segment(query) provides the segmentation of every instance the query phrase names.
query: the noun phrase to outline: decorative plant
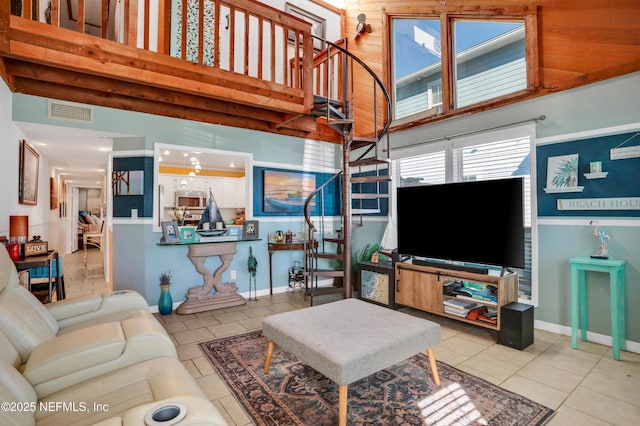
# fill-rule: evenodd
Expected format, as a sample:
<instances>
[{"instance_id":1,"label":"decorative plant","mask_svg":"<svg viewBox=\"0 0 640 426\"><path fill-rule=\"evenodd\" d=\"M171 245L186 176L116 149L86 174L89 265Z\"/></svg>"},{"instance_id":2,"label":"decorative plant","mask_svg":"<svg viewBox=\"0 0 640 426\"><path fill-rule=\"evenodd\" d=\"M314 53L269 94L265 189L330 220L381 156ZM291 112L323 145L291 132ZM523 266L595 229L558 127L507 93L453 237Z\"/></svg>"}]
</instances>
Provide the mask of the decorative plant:
<instances>
[{"instance_id":1,"label":"decorative plant","mask_svg":"<svg viewBox=\"0 0 640 426\"><path fill-rule=\"evenodd\" d=\"M170 271L168 271L160 274L159 278L160 280L160 285L169 285L171 282L171 275Z\"/></svg>"},{"instance_id":2,"label":"decorative plant","mask_svg":"<svg viewBox=\"0 0 640 426\"><path fill-rule=\"evenodd\" d=\"M351 272L354 273L357 271L357 264L360 262L369 262L375 252L382 249L382 244L367 244L362 248L353 252L351 259ZM344 265L343 261L339 260L331 260L331 265L335 270L343 269Z\"/></svg>"},{"instance_id":3,"label":"decorative plant","mask_svg":"<svg viewBox=\"0 0 640 426\"><path fill-rule=\"evenodd\" d=\"M175 209L173 213L175 218L178 223L179 226L182 226L186 217L189 216L190 212L188 211L186 207L179 207Z\"/></svg>"}]
</instances>

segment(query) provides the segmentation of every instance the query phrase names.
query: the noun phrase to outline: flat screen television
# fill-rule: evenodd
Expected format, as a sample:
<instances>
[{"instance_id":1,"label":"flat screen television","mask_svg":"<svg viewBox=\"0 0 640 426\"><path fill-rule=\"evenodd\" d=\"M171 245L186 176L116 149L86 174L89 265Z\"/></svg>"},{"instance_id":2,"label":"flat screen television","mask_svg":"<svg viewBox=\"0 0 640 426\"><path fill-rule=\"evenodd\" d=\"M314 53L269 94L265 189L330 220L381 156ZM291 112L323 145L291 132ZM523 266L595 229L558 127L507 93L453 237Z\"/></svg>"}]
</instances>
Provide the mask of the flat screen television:
<instances>
[{"instance_id":1,"label":"flat screen television","mask_svg":"<svg viewBox=\"0 0 640 426\"><path fill-rule=\"evenodd\" d=\"M397 189L397 223L398 253L404 256L410 256L448 262L456 270L455 263L464 262L478 265L495 266L505 268L524 268L523 177L432 185L401 187Z\"/></svg>"}]
</instances>

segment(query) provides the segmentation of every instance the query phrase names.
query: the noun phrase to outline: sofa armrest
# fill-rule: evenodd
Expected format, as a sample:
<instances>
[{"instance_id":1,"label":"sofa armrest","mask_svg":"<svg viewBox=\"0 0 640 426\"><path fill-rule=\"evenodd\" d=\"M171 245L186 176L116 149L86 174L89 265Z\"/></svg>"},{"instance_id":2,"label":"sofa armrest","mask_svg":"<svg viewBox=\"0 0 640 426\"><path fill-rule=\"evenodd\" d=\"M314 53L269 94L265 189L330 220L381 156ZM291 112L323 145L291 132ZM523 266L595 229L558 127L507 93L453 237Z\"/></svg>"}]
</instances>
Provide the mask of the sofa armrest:
<instances>
[{"instance_id":1,"label":"sofa armrest","mask_svg":"<svg viewBox=\"0 0 640 426\"><path fill-rule=\"evenodd\" d=\"M57 321L60 327L66 327L77 323L112 314L117 312L143 310L148 311L148 305L146 301L139 293L129 290L120 290L111 292L96 296L87 296L67 299L45 305Z\"/></svg>"}]
</instances>

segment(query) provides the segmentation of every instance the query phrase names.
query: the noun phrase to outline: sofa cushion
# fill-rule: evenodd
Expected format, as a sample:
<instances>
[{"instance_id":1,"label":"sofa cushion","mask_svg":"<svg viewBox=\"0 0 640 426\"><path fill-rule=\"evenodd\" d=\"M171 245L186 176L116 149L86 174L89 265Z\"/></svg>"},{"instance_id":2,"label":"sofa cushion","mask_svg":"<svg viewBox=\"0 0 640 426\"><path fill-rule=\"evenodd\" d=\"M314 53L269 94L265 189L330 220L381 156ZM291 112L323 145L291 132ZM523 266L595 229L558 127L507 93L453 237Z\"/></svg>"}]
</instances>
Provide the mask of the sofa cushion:
<instances>
[{"instance_id":1,"label":"sofa cushion","mask_svg":"<svg viewBox=\"0 0 640 426\"><path fill-rule=\"evenodd\" d=\"M58 324L53 316L35 296L28 292L25 287L17 286L7 286L0 294L0 329L11 342L20 355L23 363L27 361L31 353L36 346L55 337L58 331ZM15 268L12 264L13 272Z\"/></svg>"},{"instance_id":2,"label":"sofa cushion","mask_svg":"<svg viewBox=\"0 0 640 426\"><path fill-rule=\"evenodd\" d=\"M66 375L114 360L121 356L127 343L120 323L115 322L100 324L95 326L77 330L74 332L59 336L44 343L35 348L23 370L24 377L32 384L39 384Z\"/></svg>"},{"instance_id":3,"label":"sofa cushion","mask_svg":"<svg viewBox=\"0 0 640 426\"><path fill-rule=\"evenodd\" d=\"M60 390L94 378L146 360L163 357L178 358L174 344L160 323L154 317L145 318L137 318L120 322L99 324L61 335L50 341L43 343L43 352L39 353L40 346L33 353L38 357L30 358L23 367L23 373L30 382L40 399ZM46 369L50 363L46 353L56 354L52 361L65 367ZM85 352L88 358L78 358L78 362L73 362L76 351ZM67 354L64 349L64 342L71 348ZM123 337L124 345L120 347L119 336ZM95 334L99 338L93 339L87 334ZM67 358L71 362L65 363L61 358ZM117 324L118 331L110 327ZM58 345L59 339L63 345ZM102 338L103 333L106 337Z\"/></svg>"},{"instance_id":4,"label":"sofa cushion","mask_svg":"<svg viewBox=\"0 0 640 426\"><path fill-rule=\"evenodd\" d=\"M18 368L22 365L22 361L20 356L11 343L7 337L0 330L0 360L4 361L9 364L17 368Z\"/></svg>"}]
</instances>

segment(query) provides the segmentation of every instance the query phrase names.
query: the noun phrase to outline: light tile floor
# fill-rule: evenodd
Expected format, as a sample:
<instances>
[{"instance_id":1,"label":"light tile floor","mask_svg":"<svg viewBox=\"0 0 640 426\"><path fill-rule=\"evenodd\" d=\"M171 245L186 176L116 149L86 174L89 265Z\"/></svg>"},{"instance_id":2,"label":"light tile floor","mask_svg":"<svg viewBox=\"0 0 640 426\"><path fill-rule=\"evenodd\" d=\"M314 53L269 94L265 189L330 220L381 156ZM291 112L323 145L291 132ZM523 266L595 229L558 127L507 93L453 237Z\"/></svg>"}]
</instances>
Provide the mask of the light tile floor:
<instances>
[{"instance_id":1,"label":"light tile floor","mask_svg":"<svg viewBox=\"0 0 640 426\"><path fill-rule=\"evenodd\" d=\"M621 352L621 361L612 360L612 348L588 342L580 342L578 351L570 347L570 337L535 330L534 344L522 351L495 344L495 332L411 309L403 311L441 323L443 335L442 343L435 348L436 357L442 361L557 410L556 414L548 424L552 426L567 425L603 425L634 426L640 424L640 354ZM155 315L175 341L180 359L208 396L223 414L230 425L252 425L251 421L200 350L197 344L204 341L260 329L263 317L274 313L293 310L308 306L300 291L261 297L242 306L188 315ZM101 255L98 250L90 248L85 269L82 251L65 256L64 270L67 296L99 293L108 288L104 280Z\"/></svg>"}]
</instances>

